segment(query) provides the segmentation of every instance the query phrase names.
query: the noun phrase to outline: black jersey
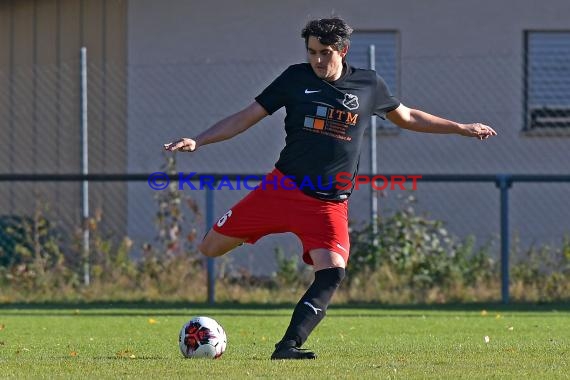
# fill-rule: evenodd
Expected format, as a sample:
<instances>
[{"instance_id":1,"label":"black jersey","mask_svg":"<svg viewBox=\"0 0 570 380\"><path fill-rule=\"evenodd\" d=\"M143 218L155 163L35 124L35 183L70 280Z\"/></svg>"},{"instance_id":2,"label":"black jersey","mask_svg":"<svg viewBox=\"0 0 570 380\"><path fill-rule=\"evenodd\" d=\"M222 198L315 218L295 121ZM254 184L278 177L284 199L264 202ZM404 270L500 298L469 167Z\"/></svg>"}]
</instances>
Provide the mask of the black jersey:
<instances>
[{"instance_id":1,"label":"black jersey","mask_svg":"<svg viewBox=\"0 0 570 380\"><path fill-rule=\"evenodd\" d=\"M287 176L291 177L303 192L316 198L328 200L346 200L352 191L352 186L346 186L347 179L352 179L356 176L364 131L369 125L372 114L384 117L386 113L397 108L401 102L391 95L384 81L375 71L358 69L345 65L342 76L337 81L329 82L319 78L308 63L291 65L255 99L270 115L282 107L286 107L285 127L286 133L286 144L280 155L275 167ZM345 180L341 184L338 180L341 174Z\"/></svg>"}]
</instances>

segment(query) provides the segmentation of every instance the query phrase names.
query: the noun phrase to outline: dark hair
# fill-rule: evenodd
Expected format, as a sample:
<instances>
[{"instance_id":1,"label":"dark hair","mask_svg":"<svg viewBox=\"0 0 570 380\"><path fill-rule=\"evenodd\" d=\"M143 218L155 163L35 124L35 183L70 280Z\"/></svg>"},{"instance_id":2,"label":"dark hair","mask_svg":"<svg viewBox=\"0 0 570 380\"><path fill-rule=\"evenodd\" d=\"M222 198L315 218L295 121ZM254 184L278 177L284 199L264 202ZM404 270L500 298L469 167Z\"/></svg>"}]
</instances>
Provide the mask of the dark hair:
<instances>
[{"instance_id":1,"label":"dark hair","mask_svg":"<svg viewBox=\"0 0 570 380\"><path fill-rule=\"evenodd\" d=\"M305 40L306 48L308 45L308 40L310 36L315 36L322 45L334 46L335 49L339 51L350 44L350 37L353 31L353 30L345 21L340 18L334 17L336 18L310 20L302 31L301 35Z\"/></svg>"}]
</instances>

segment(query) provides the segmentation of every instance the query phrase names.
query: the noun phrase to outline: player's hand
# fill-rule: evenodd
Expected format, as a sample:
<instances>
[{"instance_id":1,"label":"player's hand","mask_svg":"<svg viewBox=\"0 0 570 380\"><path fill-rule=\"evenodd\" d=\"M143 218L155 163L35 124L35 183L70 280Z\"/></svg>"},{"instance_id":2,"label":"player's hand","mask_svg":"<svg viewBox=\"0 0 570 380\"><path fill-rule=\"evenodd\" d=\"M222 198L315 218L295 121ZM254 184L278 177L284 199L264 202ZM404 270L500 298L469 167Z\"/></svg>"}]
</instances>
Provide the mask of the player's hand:
<instances>
[{"instance_id":1,"label":"player's hand","mask_svg":"<svg viewBox=\"0 0 570 380\"><path fill-rule=\"evenodd\" d=\"M478 138L479 140L483 140L487 139L492 136L496 136L497 134L495 130L488 126L480 123L475 123L471 124L463 124L461 134L465 136Z\"/></svg>"},{"instance_id":2,"label":"player's hand","mask_svg":"<svg viewBox=\"0 0 570 380\"><path fill-rule=\"evenodd\" d=\"M177 151L184 152L192 152L197 148L197 144L195 140L190 138L181 138L177 140L176 141L164 144L164 148L165 150L173 152Z\"/></svg>"}]
</instances>

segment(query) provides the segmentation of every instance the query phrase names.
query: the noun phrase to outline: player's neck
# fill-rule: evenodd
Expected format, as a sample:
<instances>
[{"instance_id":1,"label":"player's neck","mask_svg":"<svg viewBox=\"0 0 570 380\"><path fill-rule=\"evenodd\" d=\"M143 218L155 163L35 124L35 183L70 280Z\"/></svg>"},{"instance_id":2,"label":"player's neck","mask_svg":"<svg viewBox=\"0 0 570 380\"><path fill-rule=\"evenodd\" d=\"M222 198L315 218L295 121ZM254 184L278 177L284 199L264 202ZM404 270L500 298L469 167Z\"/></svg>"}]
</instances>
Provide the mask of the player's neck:
<instances>
[{"instance_id":1,"label":"player's neck","mask_svg":"<svg viewBox=\"0 0 570 380\"><path fill-rule=\"evenodd\" d=\"M338 80L343 77L347 69L346 62L343 61L342 65L336 75L332 77L332 78L327 81L331 82L334 82Z\"/></svg>"}]
</instances>

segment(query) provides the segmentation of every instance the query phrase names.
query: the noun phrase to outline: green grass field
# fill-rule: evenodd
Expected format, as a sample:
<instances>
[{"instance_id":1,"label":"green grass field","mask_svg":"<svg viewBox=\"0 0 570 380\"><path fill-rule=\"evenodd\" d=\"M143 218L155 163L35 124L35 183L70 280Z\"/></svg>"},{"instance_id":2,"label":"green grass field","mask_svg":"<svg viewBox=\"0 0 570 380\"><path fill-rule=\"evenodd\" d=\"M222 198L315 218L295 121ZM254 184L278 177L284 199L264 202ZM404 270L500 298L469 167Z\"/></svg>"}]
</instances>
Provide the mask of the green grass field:
<instances>
[{"instance_id":1,"label":"green grass field","mask_svg":"<svg viewBox=\"0 0 570 380\"><path fill-rule=\"evenodd\" d=\"M327 317L305 344L319 355L315 361L269 361L273 345L281 336L289 320L292 306L198 306L150 305L129 305L113 308L102 305L59 306L0 306L0 378L172 378L216 379L269 378L309 379L348 378L360 379L377 378L570 378L570 311L566 305L533 307L474 306L433 308L331 307ZM177 338L180 327L193 315L206 315L217 319L224 327L228 336L228 350L219 360L183 359L178 350Z\"/></svg>"}]
</instances>

